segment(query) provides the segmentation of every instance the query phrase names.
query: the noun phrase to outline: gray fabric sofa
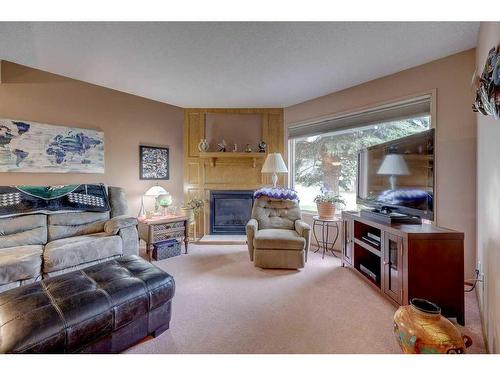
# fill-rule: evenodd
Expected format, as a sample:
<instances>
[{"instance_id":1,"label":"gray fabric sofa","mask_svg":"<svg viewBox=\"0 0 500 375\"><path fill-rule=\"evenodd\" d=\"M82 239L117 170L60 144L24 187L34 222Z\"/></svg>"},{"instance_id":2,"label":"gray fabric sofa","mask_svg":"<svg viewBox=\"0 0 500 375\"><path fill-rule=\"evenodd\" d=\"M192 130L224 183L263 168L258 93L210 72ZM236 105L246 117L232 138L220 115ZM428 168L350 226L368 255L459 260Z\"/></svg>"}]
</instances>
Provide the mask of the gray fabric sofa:
<instances>
[{"instance_id":1,"label":"gray fabric sofa","mask_svg":"<svg viewBox=\"0 0 500 375\"><path fill-rule=\"evenodd\" d=\"M42 214L33 214L4 218L0 218L0 292L22 285L31 283L46 277L57 275L86 267L126 255L139 255L139 245L137 229L137 219L127 216L127 205L125 195L122 189L118 187L108 187L108 194L111 210L107 212L81 212Z\"/></svg>"},{"instance_id":2,"label":"gray fabric sofa","mask_svg":"<svg viewBox=\"0 0 500 375\"><path fill-rule=\"evenodd\" d=\"M246 225L247 242L250 259L256 267L267 268L300 269L304 267L307 260L310 240L310 226L301 219L301 212L298 203L294 201L276 199L263 196L255 200L250 221Z\"/></svg>"}]
</instances>

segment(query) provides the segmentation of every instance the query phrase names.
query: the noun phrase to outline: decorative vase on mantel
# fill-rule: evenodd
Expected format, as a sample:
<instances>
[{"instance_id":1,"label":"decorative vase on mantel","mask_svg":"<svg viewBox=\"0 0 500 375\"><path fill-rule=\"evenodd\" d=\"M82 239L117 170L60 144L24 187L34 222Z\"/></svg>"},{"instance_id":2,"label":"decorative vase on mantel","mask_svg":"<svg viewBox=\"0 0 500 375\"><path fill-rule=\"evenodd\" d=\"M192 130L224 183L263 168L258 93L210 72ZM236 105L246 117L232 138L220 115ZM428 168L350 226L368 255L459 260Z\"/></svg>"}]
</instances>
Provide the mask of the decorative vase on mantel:
<instances>
[{"instance_id":1,"label":"decorative vase on mantel","mask_svg":"<svg viewBox=\"0 0 500 375\"><path fill-rule=\"evenodd\" d=\"M201 139L199 145L198 143L198 148L200 152L207 152L209 148L209 144L207 140L208 139Z\"/></svg>"},{"instance_id":2,"label":"decorative vase on mantel","mask_svg":"<svg viewBox=\"0 0 500 375\"><path fill-rule=\"evenodd\" d=\"M405 354L463 354L472 343L472 339L468 336L461 334L457 327L447 319L441 315L441 309L435 304L424 299L415 298L411 300L410 305L402 306L397 310L394 316L394 333L399 345Z\"/></svg>"}]
</instances>

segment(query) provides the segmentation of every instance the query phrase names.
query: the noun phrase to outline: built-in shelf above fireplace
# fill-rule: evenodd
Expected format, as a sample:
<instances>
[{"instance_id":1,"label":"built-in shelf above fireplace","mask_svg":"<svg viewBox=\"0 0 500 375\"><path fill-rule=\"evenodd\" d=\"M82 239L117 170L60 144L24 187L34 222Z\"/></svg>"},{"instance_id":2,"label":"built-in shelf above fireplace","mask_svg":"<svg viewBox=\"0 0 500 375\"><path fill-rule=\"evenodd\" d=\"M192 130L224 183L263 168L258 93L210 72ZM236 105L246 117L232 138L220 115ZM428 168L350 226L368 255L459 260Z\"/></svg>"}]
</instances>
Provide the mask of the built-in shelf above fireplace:
<instances>
[{"instance_id":1,"label":"built-in shelf above fireplace","mask_svg":"<svg viewBox=\"0 0 500 375\"><path fill-rule=\"evenodd\" d=\"M253 168L256 168L257 163L257 159L261 159L266 157L268 153L262 152L263 153L257 152L233 152L227 151L229 152L200 152L199 157L203 159L209 159L212 167L216 166L217 159L226 158L226 159L233 158L239 158L237 159L246 158L251 159Z\"/></svg>"}]
</instances>

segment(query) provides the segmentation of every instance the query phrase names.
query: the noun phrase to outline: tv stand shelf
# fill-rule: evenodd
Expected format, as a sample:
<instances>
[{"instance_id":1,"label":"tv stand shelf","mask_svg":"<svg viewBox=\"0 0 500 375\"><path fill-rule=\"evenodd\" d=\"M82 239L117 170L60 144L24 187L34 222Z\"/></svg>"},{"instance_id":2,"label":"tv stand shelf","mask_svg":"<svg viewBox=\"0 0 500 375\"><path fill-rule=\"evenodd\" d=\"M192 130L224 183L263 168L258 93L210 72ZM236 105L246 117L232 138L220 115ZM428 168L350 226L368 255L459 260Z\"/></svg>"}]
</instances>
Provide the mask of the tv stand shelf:
<instances>
[{"instance_id":1,"label":"tv stand shelf","mask_svg":"<svg viewBox=\"0 0 500 375\"><path fill-rule=\"evenodd\" d=\"M464 325L464 233L428 224L386 224L363 217L358 212L342 212L343 229L342 234L342 265L351 268L371 285L396 305L407 305L412 298L423 298L435 303L441 307L443 315L456 318L459 324ZM380 238L380 247L374 246L361 238L367 236L376 243Z\"/></svg>"},{"instance_id":2,"label":"tv stand shelf","mask_svg":"<svg viewBox=\"0 0 500 375\"><path fill-rule=\"evenodd\" d=\"M357 238L355 238L354 241L355 244L357 244L362 247L366 250L370 252L376 256L381 257L381 251L368 243L361 240Z\"/></svg>"}]
</instances>

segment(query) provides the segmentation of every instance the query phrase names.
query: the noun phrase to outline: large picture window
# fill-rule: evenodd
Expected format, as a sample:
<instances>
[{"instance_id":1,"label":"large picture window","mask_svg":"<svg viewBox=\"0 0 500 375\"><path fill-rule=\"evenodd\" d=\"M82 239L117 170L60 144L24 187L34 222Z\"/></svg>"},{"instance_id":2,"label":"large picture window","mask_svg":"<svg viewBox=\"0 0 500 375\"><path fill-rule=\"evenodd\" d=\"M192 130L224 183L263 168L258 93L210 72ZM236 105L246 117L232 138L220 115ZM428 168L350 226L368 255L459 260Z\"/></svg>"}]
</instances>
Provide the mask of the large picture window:
<instances>
[{"instance_id":1,"label":"large picture window","mask_svg":"<svg viewBox=\"0 0 500 375\"><path fill-rule=\"evenodd\" d=\"M430 125L430 115L426 114L420 115L404 119L385 121L369 125L351 126L347 129L337 130L309 136L303 136L290 139L291 185L298 193L300 200L300 205L303 210L312 211L316 210L314 198L323 191L333 192L340 195L346 202L345 209L350 210L356 209L356 190L357 154L361 149L417 133L429 129Z\"/></svg>"}]
</instances>

